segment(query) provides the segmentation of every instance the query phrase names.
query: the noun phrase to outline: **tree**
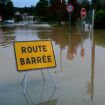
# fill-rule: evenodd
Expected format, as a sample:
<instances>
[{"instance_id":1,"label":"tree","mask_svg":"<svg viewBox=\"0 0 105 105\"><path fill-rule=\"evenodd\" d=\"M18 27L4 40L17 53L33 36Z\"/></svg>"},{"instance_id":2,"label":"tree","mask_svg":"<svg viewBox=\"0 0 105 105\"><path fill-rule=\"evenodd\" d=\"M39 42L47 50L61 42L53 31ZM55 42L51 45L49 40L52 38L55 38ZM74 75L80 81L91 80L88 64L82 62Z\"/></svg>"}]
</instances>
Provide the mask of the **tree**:
<instances>
[{"instance_id":1,"label":"tree","mask_svg":"<svg viewBox=\"0 0 105 105\"><path fill-rule=\"evenodd\" d=\"M62 3L61 0L50 0L50 4L48 13L49 19L49 20L56 21L60 24L61 24L61 21L64 21L66 16L67 11L66 10L66 5L64 0L62 0Z\"/></svg>"},{"instance_id":2,"label":"tree","mask_svg":"<svg viewBox=\"0 0 105 105\"><path fill-rule=\"evenodd\" d=\"M97 9L98 10L105 8L105 0L92 0L92 4L93 8Z\"/></svg>"},{"instance_id":3,"label":"tree","mask_svg":"<svg viewBox=\"0 0 105 105\"><path fill-rule=\"evenodd\" d=\"M0 0L0 14L3 18L3 20L6 19L12 18L14 15L14 11L13 2L12 4L11 0Z\"/></svg>"},{"instance_id":4,"label":"tree","mask_svg":"<svg viewBox=\"0 0 105 105\"><path fill-rule=\"evenodd\" d=\"M5 8L5 2L4 4L3 0L1 0L0 3L0 14L4 20L4 16L5 12L4 14Z\"/></svg>"},{"instance_id":5,"label":"tree","mask_svg":"<svg viewBox=\"0 0 105 105\"><path fill-rule=\"evenodd\" d=\"M93 0L93 3L92 1L93 5L95 5L96 12L95 13L95 28L104 28L105 30L105 20L104 22L105 18L105 0Z\"/></svg>"},{"instance_id":6,"label":"tree","mask_svg":"<svg viewBox=\"0 0 105 105\"><path fill-rule=\"evenodd\" d=\"M35 14L38 18L42 20L46 20L46 16L48 7L48 1L46 0L39 0L39 2L37 4L35 8L35 13L37 14Z\"/></svg>"},{"instance_id":7,"label":"tree","mask_svg":"<svg viewBox=\"0 0 105 105\"><path fill-rule=\"evenodd\" d=\"M13 4L10 0L9 2L7 2L5 9L5 19L10 19L14 17L14 9Z\"/></svg>"}]
</instances>

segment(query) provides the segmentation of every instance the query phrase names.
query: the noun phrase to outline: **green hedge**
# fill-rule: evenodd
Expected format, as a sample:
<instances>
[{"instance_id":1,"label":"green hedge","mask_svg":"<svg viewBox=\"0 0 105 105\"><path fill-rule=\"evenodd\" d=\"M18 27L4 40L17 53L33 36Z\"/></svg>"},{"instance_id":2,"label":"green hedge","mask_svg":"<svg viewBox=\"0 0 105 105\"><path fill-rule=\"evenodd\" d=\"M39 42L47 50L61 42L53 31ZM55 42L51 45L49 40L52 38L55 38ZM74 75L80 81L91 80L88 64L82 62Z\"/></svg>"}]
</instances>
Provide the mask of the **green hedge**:
<instances>
[{"instance_id":1,"label":"green hedge","mask_svg":"<svg viewBox=\"0 0 105 105\"><path fill-rule=\"evenodd\" d=\"M105 10L98 10L97 12L96 10L95 21L95 28L99 28L100 30L100 28L105 29Z\"/></svg>"}]
</instances>

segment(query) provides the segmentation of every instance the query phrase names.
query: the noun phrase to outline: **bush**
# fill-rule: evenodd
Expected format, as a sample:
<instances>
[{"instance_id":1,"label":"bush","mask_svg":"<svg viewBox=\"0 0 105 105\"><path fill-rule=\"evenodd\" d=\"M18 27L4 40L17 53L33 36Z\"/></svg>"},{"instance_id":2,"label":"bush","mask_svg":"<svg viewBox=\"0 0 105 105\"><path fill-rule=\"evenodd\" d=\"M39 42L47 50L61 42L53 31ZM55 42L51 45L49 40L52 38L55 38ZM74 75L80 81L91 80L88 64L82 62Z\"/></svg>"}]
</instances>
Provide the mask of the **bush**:
<instances>
[{"instance_id":1,"label":"bush","mask_svg":"<svg viewBox=\"0 0 105 105\"><path fill-rule=\"evenodd\" d=\"M95 28L104 28L105 30L105 10L98 10L97 12L96 10L95 23Z\"/></svg>"}]
</instances>

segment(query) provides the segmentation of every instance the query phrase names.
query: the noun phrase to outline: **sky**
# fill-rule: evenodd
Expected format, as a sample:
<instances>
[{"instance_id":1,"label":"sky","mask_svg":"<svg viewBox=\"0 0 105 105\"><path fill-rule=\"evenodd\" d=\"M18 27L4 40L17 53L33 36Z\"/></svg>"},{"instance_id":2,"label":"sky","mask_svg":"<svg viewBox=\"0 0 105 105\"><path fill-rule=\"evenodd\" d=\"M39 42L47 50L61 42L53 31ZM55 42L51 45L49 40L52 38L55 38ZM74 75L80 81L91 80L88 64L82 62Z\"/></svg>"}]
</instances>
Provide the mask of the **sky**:
<instances>
[{"instance_id":1,"label":"sky","mask_svg":"<svg viewBox=\"0 0 105 105\"><path fill-rule=\"evenodd\" d=\"M35 6L39 0L11 0L13 3L15 7L26 7L24 6L28 7L33 6L31 5Z\"/></svg>"},{"instance_id":2,"label":"sky","mask_svg":"<svg viewBox=\"0 0 105 105\"><path fill-rule=\"evenodd\" d=\"M13 3L15 7L29 7L33 5L34 7L36 5L39 0L11 0ZM88 0L90 1L92 0Z\"/></svg>"}]
</instances>

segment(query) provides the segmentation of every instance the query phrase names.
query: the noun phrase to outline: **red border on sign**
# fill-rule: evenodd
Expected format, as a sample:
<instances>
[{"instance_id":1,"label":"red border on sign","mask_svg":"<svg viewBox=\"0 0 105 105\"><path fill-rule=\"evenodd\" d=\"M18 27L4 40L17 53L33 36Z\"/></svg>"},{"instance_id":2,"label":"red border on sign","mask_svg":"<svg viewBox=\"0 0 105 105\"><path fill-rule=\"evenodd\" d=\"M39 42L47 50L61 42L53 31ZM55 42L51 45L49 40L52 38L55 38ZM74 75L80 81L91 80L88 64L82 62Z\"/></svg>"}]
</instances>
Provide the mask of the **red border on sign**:
<instances>
[{"instance_id":1,"label":"red border on sign","mask_svg":"<svg viewBox=\"0 0 105 105\"><path fill-rule=\"evenodd\" d=\"M67 12L72 13L74 10L74 6L72 4L68 4L66 8ZM72 10L69 10L69 6L73 7L72 8Z\"/></svg>"},{"instance_id":2,"label":"red border on sign","mask_svg":"<svg viewBox=\"0 0 105 105\"><path fill-rule=\"evenodd\" d=\"M81 10L81 18L85 18L86 16L86 10L87 9L83 8ZM83 11L85 11L84 13L83 15Z\"/></svg>"}]
</instances>

